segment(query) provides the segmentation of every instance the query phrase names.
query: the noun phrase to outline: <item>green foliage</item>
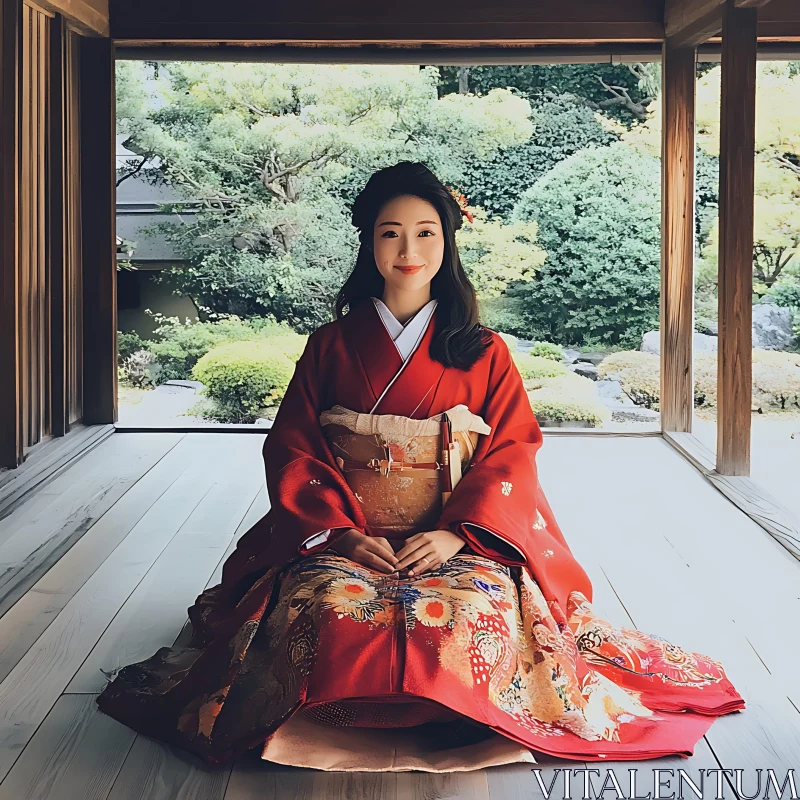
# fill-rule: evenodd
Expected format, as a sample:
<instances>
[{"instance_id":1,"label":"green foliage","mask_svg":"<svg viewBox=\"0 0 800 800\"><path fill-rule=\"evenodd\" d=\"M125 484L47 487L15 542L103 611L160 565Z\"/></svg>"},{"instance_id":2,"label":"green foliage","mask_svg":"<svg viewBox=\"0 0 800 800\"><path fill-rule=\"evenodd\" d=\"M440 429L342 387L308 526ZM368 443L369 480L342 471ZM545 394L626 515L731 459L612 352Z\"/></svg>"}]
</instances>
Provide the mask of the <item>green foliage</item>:
<instances>
[{"instance_id":1,"label":"green foliage","mask_svg":"<svg viewBox=\"0 0 800 800\"><path fill-rule=\"evenodd\" d=\"M788 62L759 62L757 80L756 159L754 241L754 283L756 295L764 295L782 274L800 261L800 78ZM719 151L719 114L721 69L717 67L703 76L698 83L697 94L698 143L710 154L717 155ZM716 270L718 236L715 222L701 255L709 273Z\"/></svg>"},{"instance_id":2,"label":"green foliage","mask_svg":"<svg viewBox=\"0 0 800 800\"><path fill-rule=\"evenodd\" d=\"M232 342L215 347L203 356L193 368L193 377L206 385L205 394L215 402L215 418L229 422L244 423L254 422L260 410L268 406L277 405L283 397L294 370L294 363L277 344L265 340Z\"/></svg>"},{"instance_id":3,"label":"green foliage","mask_svg":"<svg viewBox=\"0 0 800 800\"><path fill-rule=\"evenodd\" d=\"M560 363L563 361L564 356L563 349L560 345L541 341L539 342L534 342L530 350L531 355L553 360Z\"/></svg>"},{"instance_id":4,"label":"green foliage","mask_svg":"<svg viewBox=\"0 0 800 800\"><path fill-rule=\"evenodd\" d=\"M593 339L607 345L636 346L643 332L658 326L660 277L660 162L642 150L621 142L602 148L588 148L562 161L526 192L514 210L513 219L539 221L539 241L549 255L532 282L513 288L513 295L524 298L526 323L534 338L581 344Z\"/></svg>"},{"instance_id":5,"label":"green foliage","mask_svg":"<svg viewBox=\"0 0 800 800\"><path fill-rule=\"evenodd\" d=\"M479 307L481 323L493 330L506 332L515 336L523 337L527 335L526 322L524 316L524 303L518 298L509 297L507 293L497 297L479 298Z\"/></svg>"},{"instance_id":6,"label":"green foliage","mask_svg":"<svg viewBox=\"0 0 800 800\"><path fill-rule=\"evenodd\" d=\"M534 129L532 137L524 143L501 149L488 158L471 160L467 168L463 186L466 194L472 204L483 207L489 215L508 217L524 191L562 160L587 146L608 144L619 138L601 120L600 116L576 96L544 93L539 100L532 102Z\"/></svg>"},{"instance_id":7,"label":"green foliage","mask_svg":"<svg viewBox=\"0 0 800 800\"><path fill-rule=\"evenodd\" d=\"M800 310L800 283L779 282L773 285L766 295L772 297L777 305Z\"/></svg>"},{"instance_id":8,"label":"green foliage","mask_svg":"<svg viewBox=\"0 0 800 800\"><path fill-rule=\"evenodd\" d=\"M297 333L289 326L269 318L255 318L243 319L228 315L218 315L215 320L201 322L188 319L182 322L178 317L166 317L160 314L152 314L158 324L154 332L155 340L143 341L135 334L118 334L119 341L127 348L135 346L137 340L141 346L136 349L150 352L158 363L157 376L153 375L155 383L163 383L169 380L183 380L192 378L192 369L199 359L213 348L226 342L265 340L279 347L292 361L297 361L305 345L306 337Z\"/></svg>"},{"instance_id":9,"label":"green foliage","mask_svg":"<svg viewBox=\"0 0 800 800\"><path fill-rule=\"evenodd\" d=\"M499 297L511 281L529 281L545 260L545 252L537 245L538 224L533 220L504 223L500 219L488 220L482 209L476 208L473 212L473 223L466 222L462 228L456 232L456 240L461 261L479 297Z\"/></svg>"},{"instance_id":10,"label":"green foliage","mask_svg":"<svg viewBox=\"0 0 800 800\"><path fill-rule=\"evenodd\" d=\"M125 332L117 331L117 338L118 362L120 364L138 350L146 349L146 342L135 332Z\"/></svg>"},{"instance_id":11,"label":"green foliage","mask_svg":"<svg viewBox=\"0 0 800 800\"><path fill-rule=\"evenodd\" d=\"M404 159L424 161L447 183L461 183L468 160L489 157L498 149L526 141L532 133L529 101L501 87L485 94L437 96L438 71L434 67L183 63L159 65L157 79L142 62L121 62L118 69L118 130L129 150L151 158L139 174L153 181L166 180L185 194L186 204L174 204L175 221L162 227L189 265L163 274L164 282L212 310L244 316L271 314L306 332L331 318L332 299L353 265L357 239L349 221L348 202L374 170ZM138 158L120 176L121 180L141 165ZM195 213L177 215L185 205Z\"/></svg>"},{"instance_id":12,"label":"green foliage","mask_svg":"<svg viewBox=\"0 0 800 800\"><path fill-rule=\"evenodd\" d=\"M644 118L647 107L657 94L660 86L660 65L656 63L637 63L617 65L598 63L592 64L478 66L468 67L467 79L470 91L482 94L498 87L510 87L533 98L548 94L572 94L582 98L586 105L627 123ZM440 67L439 92L457 92L459 88L458 78L460 67Z\"/></svg>"}]
</instances>

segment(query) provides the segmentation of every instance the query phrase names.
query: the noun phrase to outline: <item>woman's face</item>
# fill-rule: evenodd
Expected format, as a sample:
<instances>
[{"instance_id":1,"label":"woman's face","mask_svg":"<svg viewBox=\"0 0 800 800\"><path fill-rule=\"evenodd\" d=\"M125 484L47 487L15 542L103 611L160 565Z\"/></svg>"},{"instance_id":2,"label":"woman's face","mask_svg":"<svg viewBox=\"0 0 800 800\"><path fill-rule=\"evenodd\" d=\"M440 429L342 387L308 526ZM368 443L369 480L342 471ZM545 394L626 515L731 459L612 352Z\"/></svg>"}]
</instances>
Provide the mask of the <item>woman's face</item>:
<instances>
[{"instance_id":1,"label":"woman's face","mask_svg":"<svg viewBox=\"0 0 800 800\"><path fill-rule=\"evenodd\" d=\"M373 240L374 254L377 267L389 287L402 291L418 291L429 283L441 267L444 253L444 237L440 218L434 205L424 199L410 195L402 195L391 200L382 207L375 221Z\"/></svg>"}]
</instances>

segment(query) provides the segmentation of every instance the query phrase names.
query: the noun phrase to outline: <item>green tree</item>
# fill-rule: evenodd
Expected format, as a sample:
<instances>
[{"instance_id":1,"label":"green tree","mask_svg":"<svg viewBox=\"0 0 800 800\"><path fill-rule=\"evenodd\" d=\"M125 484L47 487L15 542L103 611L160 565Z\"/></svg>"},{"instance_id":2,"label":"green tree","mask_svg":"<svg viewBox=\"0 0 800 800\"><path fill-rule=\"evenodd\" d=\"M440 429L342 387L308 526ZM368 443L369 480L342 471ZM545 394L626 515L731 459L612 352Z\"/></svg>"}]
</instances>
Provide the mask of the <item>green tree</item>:
<instances>
[{"instance_id":1,"label":"green tree","mask_svg":"<svg viewBox=\"0 0 800 800\"><path fill-rule=\"evenodd\" d=\"M647 107L657 96L660 86L660 63L603 64L520 65L455 67L440 67L440 93L467 91L483 94L496 87L513 88L531 98L568 94L582 98L582 102L589 107L628 124L646 119Z\"/></svg>"},{"instance_id":2,"label":"green tree","mask_svg":"<svg viewBox=\"0 0 800 800\"><path fill-rule=\"evenodd\" d=\"M660 172L658 160L641 149L619 142L603 148L587 148L559 163L524 194L514 211L513 219L538 221L540 242L548 257L531 282L514 286L508 293L522 302L529 337L578 346L587 342L636 347L643 332L658 325L660 280Z\"/></svg>"},{"instance_id":3,"label":"green tree","mask_svg":"<svg viewBox=\"0 0 800 800\"><path fill-rule=\"evenodd\" d=\"M332 298L352 264L356 238L349 222L348 202L373 170L403 159L425 161L446 183L461 184L469 158L489 158L497 149L525 142L532 133L529 101L501 88L482 95L437 96L437 69L400 66L347 66L178 63L160 65L156 75L146 63L121 62L118 69L118 127L126 146L140 157L119 173L119 182L136 173L154 181L168 181L187 197L175 210L193 210L178 216L167 231L189 261L188 268L164 274L164 281L216 311L244 315L271 313L305 331L329 319Z\"/></svg>"},{"instance_id":4,"label":"green tree","mask_svg":"<svg viewBox=\"0 0 800 800\"><path fill-rule=\"evenodd\" d=\"M599 114L587 106L582 99L574 95L554 95L546 92L532 100L534 129L533 135L528 141L506 148L502 148L488 158L472 158L468 164L464 182L464 189L471 202L484 208L488 213L508 217L521 195L559 162L587 146L609 144L619 138L603 120Z\"/></svg>"}]
</instances>

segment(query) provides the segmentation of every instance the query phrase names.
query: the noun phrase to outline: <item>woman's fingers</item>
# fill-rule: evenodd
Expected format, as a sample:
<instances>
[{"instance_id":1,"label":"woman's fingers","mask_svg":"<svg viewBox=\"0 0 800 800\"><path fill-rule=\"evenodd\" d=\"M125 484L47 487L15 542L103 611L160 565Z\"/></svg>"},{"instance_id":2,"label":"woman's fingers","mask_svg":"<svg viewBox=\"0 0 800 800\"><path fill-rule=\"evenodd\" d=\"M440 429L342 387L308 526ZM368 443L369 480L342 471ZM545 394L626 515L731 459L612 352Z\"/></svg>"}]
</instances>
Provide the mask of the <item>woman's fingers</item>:
<instances>
[{"instance_id":1,"label":"woman's fingers","mask_svg":"<svg viewBox=\"0 0 800 800\"><path fill-rule=\"evenodd\" d=\"M429 562L419 561L414 565L412 570L409 570L409 575L413 577L423 574L439 567L443 562L437 558L432 558Z\"/></svg>"},{"instance_id":2,"label":"woman's fingers","mask_svg":"<svg viewBox=\"0 0 800 800\"><path fill-rule=\"evenodd\" d=\"M419 574L420 570L438 559L438 555L435 546L429 544L429 546L421 548L412 554L411 559L408 565L408 569L409 575Z\"/></svg>"},{"instance_id":3,"label":"woman's fingers","mask_svg":"<svg viewBox=\"0 0 800 800\"><path fill-rule=\"evenodd\" d=\"M358 562L370 568L385 574L390 574L394 572L394 567L382 558L382 557L367 549L363 549Z\"/></svg>"},{"instance_id":4,"label":"woman's fingers","mask_svg":"<svg viewBox=\"0 0 800 800\"><path fill-rule=\"evenodd\" d=\"M396 569L402 569L416 561L421 557L427 554L428 551L433 549L433 545L425 541L418 541L411 545L406 545L397 555L398 561L396 565Z\"/></svg>"},{"instance_id":5,"label":"woman's fingers","mask_svg":"<svg viewBox=\"0 0 800 800\"><path fill-rule=\"evenodd\" d=\"M382 557L386 559L390 564L395 565L398 560L391 545L387 539L383 537L369 537L369 544L374 545L378 550L373 549L372 551L377 553Z\"/></svg>"}]
</instances>

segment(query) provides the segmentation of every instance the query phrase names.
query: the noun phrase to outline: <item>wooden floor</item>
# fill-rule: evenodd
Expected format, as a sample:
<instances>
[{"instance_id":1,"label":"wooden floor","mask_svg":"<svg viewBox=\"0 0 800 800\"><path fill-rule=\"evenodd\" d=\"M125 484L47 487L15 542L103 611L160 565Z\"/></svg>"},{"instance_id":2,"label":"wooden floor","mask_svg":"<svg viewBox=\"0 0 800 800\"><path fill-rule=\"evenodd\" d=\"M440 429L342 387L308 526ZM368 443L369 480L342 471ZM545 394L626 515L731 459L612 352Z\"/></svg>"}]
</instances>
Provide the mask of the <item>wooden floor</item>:
<instances>
[{"instance_id":1,"label":"wooden floor","mask_svg":"<svg viewBox=\"0 0 800 800\"><path fill-rule=\"evenodd\" d=\"M115 433L0 521L0 799L173 798L204 800L258 798L454 798L516 800L543 796L528 764L436 776L424 773L328 773L270 765L252 751L229 769L211 770L194 757L139 735L98 711L94 699L105 683L104 672L147 657L188 634L186 611L203 588L219 582L222 564L238 537L267 511L260 434ZM653 768L682 768L697 779L699 769L743 768L745 793L755 794L756 769L774 768L779 778L800 765L800 563L719 493L660 438L547 437L539 455L540 479L568 542L593 579L596 609L616 624L632 625L721 660L749 707L717 720L691 759L667 758L649 762L583 763L538 756L546 786L557 769L615 767L620 779L636 766L639 795L653 790ZM572 776L572 796L583 796L583 775ZM561 775L554 794L561 798Z\"/></svg>"}]
</instances>

